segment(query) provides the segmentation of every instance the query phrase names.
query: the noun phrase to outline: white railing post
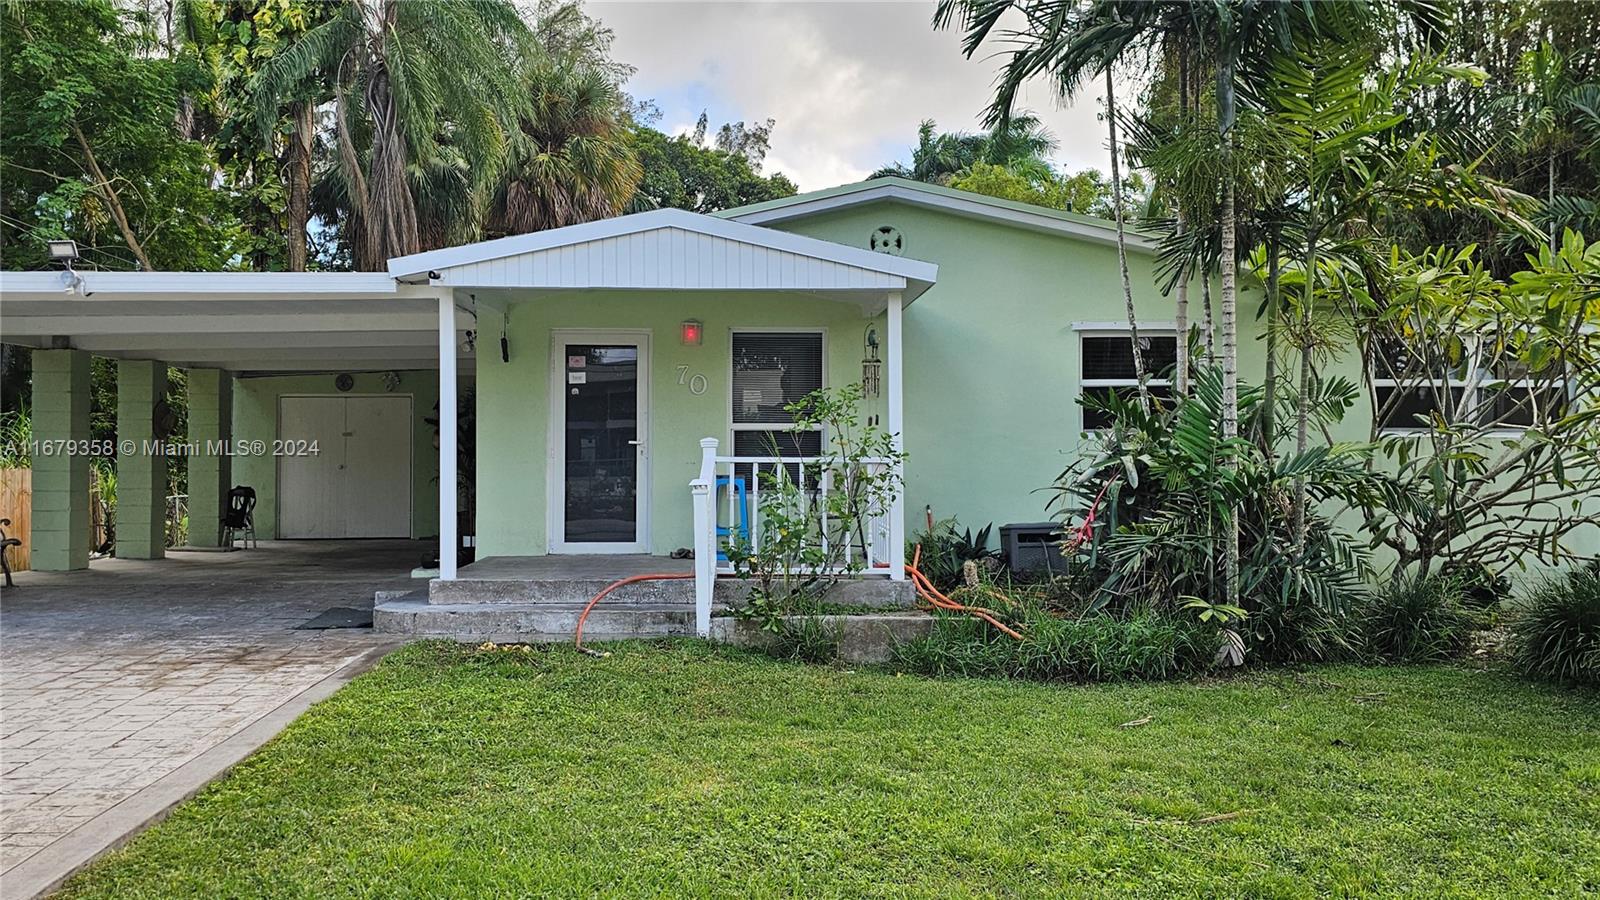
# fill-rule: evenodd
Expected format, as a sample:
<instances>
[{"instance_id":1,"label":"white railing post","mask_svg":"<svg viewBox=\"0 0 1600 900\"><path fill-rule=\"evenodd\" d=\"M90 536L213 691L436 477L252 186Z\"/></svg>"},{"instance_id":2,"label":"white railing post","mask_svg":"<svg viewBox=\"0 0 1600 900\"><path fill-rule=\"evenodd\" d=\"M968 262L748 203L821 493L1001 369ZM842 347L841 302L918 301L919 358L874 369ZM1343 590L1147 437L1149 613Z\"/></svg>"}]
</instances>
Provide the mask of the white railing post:
<instances>
[{"instance_id":1,"label":"white railing post","mask_svg":"<svg viewBox=\"0 0 1600 900\"><path fill-rule=\"evenodd\" d=\"M715 499L715 479L716 453L719 443L716 438L707 437L701 440L702 458L699 477L691 482L693 508L696 633L701 637L709 637L711 610L715 586L717 554Z\"/></svg>"}]
</instances>

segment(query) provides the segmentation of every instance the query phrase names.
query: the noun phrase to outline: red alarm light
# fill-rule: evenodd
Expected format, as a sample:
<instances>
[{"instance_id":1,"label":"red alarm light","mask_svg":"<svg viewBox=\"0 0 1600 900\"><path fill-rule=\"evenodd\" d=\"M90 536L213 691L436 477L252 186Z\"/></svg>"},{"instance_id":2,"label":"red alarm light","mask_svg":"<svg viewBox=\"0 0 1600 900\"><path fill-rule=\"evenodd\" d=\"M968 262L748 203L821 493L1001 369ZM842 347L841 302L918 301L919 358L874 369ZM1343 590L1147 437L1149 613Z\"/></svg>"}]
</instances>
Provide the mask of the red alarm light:
<instances>
[{"instance_id":1,"label":"red alarm light","mask_svg":"<svg viewBox=\"0 0 1600 900\"><path fill-rule=\"evenodd\" d=\"M681 344L695 346L703 344L703 323L698 320L684 320L681 324Z\"/></svg>"}]
</instances>

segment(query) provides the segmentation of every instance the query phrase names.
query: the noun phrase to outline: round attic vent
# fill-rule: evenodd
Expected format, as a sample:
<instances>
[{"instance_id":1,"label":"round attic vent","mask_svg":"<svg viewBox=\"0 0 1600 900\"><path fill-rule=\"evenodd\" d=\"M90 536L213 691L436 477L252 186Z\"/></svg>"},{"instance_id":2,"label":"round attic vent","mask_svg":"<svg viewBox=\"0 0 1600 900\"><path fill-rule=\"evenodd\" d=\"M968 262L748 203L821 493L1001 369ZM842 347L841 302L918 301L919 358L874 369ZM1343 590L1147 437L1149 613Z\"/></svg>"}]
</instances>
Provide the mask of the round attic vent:
<instances>
[{"instance_id":1,"label":"round attic vent","mask_svg":"<svg viewBox=\"0 0 1600 900\"><path fill-rule=\"evenodd\" d=\"M892 226L885 225L877 228L872 232L869 241L869 249L895 256L900 256L903 251L903 238L898 229Z\"/></svg>"}]
</instances>

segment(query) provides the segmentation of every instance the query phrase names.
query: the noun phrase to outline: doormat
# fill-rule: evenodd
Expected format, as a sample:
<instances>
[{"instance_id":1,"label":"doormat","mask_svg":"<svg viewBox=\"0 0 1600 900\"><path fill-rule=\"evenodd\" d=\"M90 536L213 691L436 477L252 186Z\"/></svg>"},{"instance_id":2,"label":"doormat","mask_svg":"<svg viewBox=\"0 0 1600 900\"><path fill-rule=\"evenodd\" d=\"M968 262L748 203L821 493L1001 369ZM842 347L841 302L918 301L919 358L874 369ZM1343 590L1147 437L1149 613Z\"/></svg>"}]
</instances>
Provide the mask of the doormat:
<instances>
[{"instance_id":1,"label":"doormat","mask_svg":"<svg viewBox=\"0 0 1600 900\"><path fill-rule=\"evenodd\" d=\"M314 618L302 624L294 626L294 630L317 630L355 628L371 628L373 624L373 611L346 607L336 607L325 611Z\"/></svg>"}]
</instances>

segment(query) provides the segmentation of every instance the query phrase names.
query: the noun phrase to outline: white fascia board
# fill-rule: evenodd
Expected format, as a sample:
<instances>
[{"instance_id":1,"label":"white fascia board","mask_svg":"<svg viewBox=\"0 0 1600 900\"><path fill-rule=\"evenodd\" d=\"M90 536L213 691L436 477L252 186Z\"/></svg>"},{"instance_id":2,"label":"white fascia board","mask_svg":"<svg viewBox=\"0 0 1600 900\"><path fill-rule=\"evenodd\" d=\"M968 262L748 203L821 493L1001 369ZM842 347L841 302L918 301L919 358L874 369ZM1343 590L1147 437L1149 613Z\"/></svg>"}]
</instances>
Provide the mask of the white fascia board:
<instances>
[{"instance_id":1,"label":"white fascia board","mask_svg":"<svg viewBox=\"0 0 1600 900\"><path fill-rule=\"evenodd\" d=\"M390 259L387 266L391 277L404 278L459 266L668 227L839 263L932 285L937 279L937 266L926 262L883 254L781 231L676 209L663 209Z\"/></svg>"},{"instance_id":2,"label":"white fascia board","mask_svg":"<svg viewBox=\"0 0 1600 900\"><path fill-rule=\"evenodd\" d=\"M197 296L242 299L307 299L337 297L382 297L409 294L386 273L356 272L124 272L78 271L76 275L82 279L81 296L147 295L151 298L189 299ZM23 295L37 295L41 298L67 296L68 278L64 271L20 272L0 272L0 295L13 299L24 299Z\"/></svg>"},{"instance_id":3,"label":"white fascia board","mask_svg":"<svg viewBox=\"0 0 1600 900\"><path fill-rule=\"evenodd\" d=\"M965 216L1016 225L1038 231L1067 235L1105 244L1116 245L1116 227L1073 221L984 202L980 199L957 198L894 184L886 184L737 215L731 220L756 225L786 221L826 212L887 200L946 211ZM1126 233L1126 245L1131 250L1153 253L1157 250L1156 241L1138 233Z\"/></svg>"}]
</instances>

